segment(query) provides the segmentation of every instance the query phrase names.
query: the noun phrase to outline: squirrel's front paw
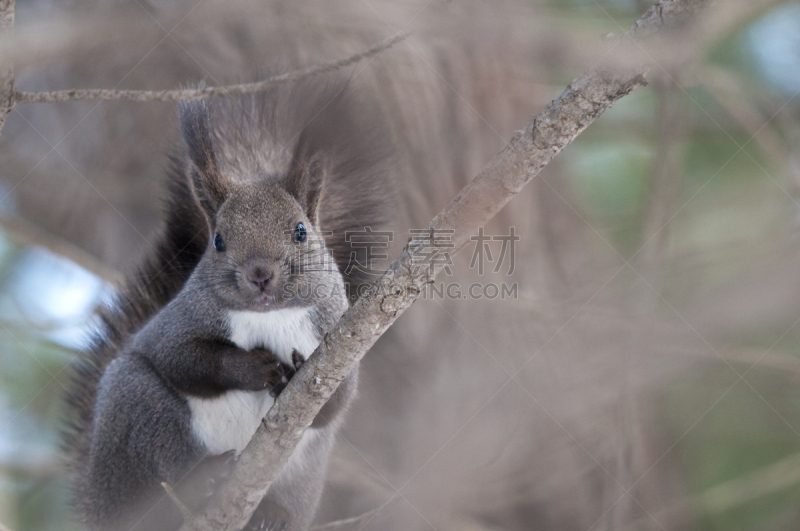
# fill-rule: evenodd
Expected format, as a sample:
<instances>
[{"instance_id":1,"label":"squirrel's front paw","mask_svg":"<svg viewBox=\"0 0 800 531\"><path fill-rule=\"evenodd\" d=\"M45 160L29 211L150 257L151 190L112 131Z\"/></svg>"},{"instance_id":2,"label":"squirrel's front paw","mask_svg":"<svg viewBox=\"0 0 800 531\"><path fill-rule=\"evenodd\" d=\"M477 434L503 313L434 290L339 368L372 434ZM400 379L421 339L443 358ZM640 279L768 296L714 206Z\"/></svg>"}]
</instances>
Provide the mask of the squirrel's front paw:
<instances>
[{"instance_id":1,"label":"squirrel's front paw","mask_svg":"<svg viewBox=\"0 0 800 531\"><path fill-rule=\"evenodd\" d=\"M295 370L299 370L305 362L305 357L298 351L293 349L292 356L292 361Z\"/></svg>"},{"instance_id":2,"label":"squirrel's front paw","mask_svg":"<svg viewBox=\"0 0 800 531\"><path fill-rule=\"evenodd\" d=\"M284 372L279 381L273 384L270 391L270 395L275 398L280 394L288 383L292 376L302 367L305 362L305 358L298 350L293 350L292 355L292 363L293 367L289 367L285 365L281 364L281 368Z\"/></svg>"},{"instance_id":3,"label":"squirrel's front paw","mask_svg":"<svg viewBox=\"0 0 800 531\"><path fill-rule=\"evenodd\" d=\"M268 380L265 387L269 388L269 392L271 397L276 398L282 392L296 371L291 367L282 363L277 366L275 371Z\"/></svg>"},{"instance_id":4,"label":"squirrel's front paw","mask_svg":"<svg viewBox=\"0 0 800 531\"><path fill-rule=\"evenodd\" d=\"M255 349L240 354L229 361L229 367L234 367L235 377L235 383L232 387L255 391L264 390L268 391L275 398L285 386L293 375L295 371L293 367L283 363L272 353L264 349Z\"/></svg>"}]
</instances>

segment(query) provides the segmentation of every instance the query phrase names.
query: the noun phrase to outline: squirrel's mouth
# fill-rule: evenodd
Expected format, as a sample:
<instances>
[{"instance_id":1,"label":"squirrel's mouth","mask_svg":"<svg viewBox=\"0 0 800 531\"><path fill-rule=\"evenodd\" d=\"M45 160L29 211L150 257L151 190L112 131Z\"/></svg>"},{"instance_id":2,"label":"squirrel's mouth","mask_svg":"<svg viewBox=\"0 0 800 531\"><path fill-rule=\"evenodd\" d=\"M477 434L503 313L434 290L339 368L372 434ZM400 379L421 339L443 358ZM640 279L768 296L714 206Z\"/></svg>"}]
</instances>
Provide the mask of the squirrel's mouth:
<instances>
[{"instance_id":1,"label":"squirrel's mouth","mask_svg":"<svg viewBox=\"0 0 800 531\"><path fill-rule=\"evenodd\" d=\"M265 306L269 306L275 303L278 299L277 295L266 293L262 293L256 296L256 300L257 304Z\"/></svg>"}]
</instances>

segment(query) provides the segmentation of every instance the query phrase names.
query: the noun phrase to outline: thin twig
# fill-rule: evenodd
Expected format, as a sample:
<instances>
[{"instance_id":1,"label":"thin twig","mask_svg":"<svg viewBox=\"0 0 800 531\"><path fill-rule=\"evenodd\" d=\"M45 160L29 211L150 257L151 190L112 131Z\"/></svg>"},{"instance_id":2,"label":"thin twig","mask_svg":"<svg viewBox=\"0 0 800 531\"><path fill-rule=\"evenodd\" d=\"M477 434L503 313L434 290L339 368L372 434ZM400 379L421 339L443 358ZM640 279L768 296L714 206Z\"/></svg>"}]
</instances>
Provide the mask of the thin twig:
<instances>
[{"instance_id":1,"label":"thin twig","mask_svg":"<svg viewBox=\"0 0 800 531\"><path fill-rule=\"evenodd\" d=\"M704 492L694 499L694 504L709 514L720 513L773 493L785 490L800 483L800 454L794 454L780 461L758 469L743 476L718 485Z\"/></svg>"},{"instance_id":2,"label":"thin twig","mask_svg":"<svg viewBox=\"0 0 800 531\"><path fill-rule=\"evenodd\" d=\"M2 129L7 115L14 106L14 77L13 64L9 58L5 57L4 59L0 59L0 132ZM0 37L4 37L11 34L13 31L15 11L15 0L0 0Z\"/></svg>"},{"instance_id":3,"label":"thin twig","mask_svg":"<svg viewBox=\"0 0 800 531\"><path fill-rule=\"evenodd\" d=\"M658 521L667 521L674 525L684 523L686 514L719 514L772 494L783 491L800 484L800 454L793 454L777 462L758 469L745 475L717 485L697 495L687 497L655 513L634 521L623 529L631 531L641 529L643 523L650 522L654 518Z\"/></svg>"},{"instance_id":4,"label":"thin twig","mask_svg":"<svg viewBox=\"0 0 800 531\"><path fill-rule=\"evenodd\" d=\"M181 513L183 518L184 522L191 522L196 518L193 514L183 503L178 497L173 488L166 482L162 482L161 484L165 491L167 495L177 507Z\"/></svg>"},{"instance_id":5,"label":"thin twig","mask_svg":"<svg viewBox=\"0 0 800 531\"><path fill-rule=\"evenodd\" d=\"M381 507L377 507L358 516L334 521L312 527L311 531L333 531L354 528L356 525L361 524L375 515Z\"/></svg>"},{"instance_id":6,"label":"thin twig","mask_svg":"<svg viewBox=\"0 0 800 531\"><path fill-rule=\"evenodd\" d=\"M640 300L647 307L642 309L650 310L656 306L661 296L663 276L663 264L669 239L670 223L683 189L684 176L682 169L683 144L688 132L688 123L677 79L678 72L669 72L655 81L654 88L659 101L656 119L657 149L650 179L650 188L641 226L639 264L638 270L642 272Z\"/></svg>"},{"instance_id":7,"label":"thin twig","mask_svg":"<svg viewBox=\"0 0 800 531\"><path fill-rule=\"evenodd\" d=\"M800 378L800 359L790 355L759 349L745 350L741 349L727 350L720 352L725 362L747 365L759 370L769 370L778 372L783 377L796 379ZM719 361L719 355L710 353L707 355L714 361Z\"/></svg>"},{"instance_id":8,"label":"thin twig","mask_svg":"<svg viewBox=\"0 0 800 531\"><path fill-rule=\"evenodd\" d=\"M786 147L772 123L749 102L744 93L741 81L722 69L706 65L704 68L696 68L695 73L698 81L709 90L711 94L729 116L740 126L746 130L748 134L761 148L770 164L774 164L787 180L789 189L795 188L800 176L792 174L794 169L791 163L791 150ZM797 190L792 190L794 197Z\"/></svg>"},{"instance_id":9,"label":"thin twig","mask_svg":"<svg viewBox=\"0 0 800 531\"><path fill-rule=\"evenodd\" d=\"M245 450L240 455L230 481L224 484L220 493L192 523L183 526L181 530L230 531L242 529L269 488L276 475L288 460L304 432L339 385L376 341L419 296L445 265L442 260L431 261L430 256L444 244L446 253L463 247L475 230L493 217L560 152L608 108L635 88L645 84L646 66L623 73L590 71L577 78L522 130L517 132L511 141L474 180L470 182L428 226L429 234L447 230L451 238L445 242L430 236L416 236L370 290L359 299L324 337L321 343L280 395ZM637 22L637 31L648 35L650 23L660 27L686 18L687 10L698 9L704 2L696 0L660 0L654 8L662 15L654 21Z\"/></svg>"},{"instance_id":10,"label":"thin twig","mask_svg":"<svg viewBox=\"0 0 800 531\"><path fill-rule=\"evenodd\" d=\"M44 92L26 92L14 91L14 103L47 103L74 100L126 100L143 102L158 101L164 102L245 94L259 92L278 85L334 71L351 65L378 54L406 38L408 35L396 35L367 50L333 62L313 66L270 77L257 82L224 86L189 89L176 89L157 91L102 89L74 89Z\"/></svg>"}]
</instances>

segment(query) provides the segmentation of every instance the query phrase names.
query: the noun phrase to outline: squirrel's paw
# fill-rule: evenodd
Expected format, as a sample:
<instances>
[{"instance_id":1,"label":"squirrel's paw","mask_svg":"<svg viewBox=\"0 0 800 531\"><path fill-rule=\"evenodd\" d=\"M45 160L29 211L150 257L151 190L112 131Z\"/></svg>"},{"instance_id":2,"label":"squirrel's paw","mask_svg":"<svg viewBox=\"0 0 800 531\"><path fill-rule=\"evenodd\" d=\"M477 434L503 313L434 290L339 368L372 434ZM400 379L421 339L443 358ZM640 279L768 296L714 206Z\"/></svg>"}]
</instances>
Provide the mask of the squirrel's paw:
<instances>
[{"instance_id":1,"label":"squirrel's paw","mask_svg":"<svg viewBox=\"0 0 800 531\"><path fill-rule=\"evenodd\" d=\"M283 363L276 365L276 369L282 371L278 374L279 378L277 380L273 379L270 386L270 394L274 399L281 393L297 370L299 370L305 362L304 356L298 350L293 350L292 355L292 367L282 364Z\"/></svg>"},{"instance_id":2,"label":"squirrel's paw","mask_svg":"<svg viewBox=\"0 0 800 531\"><path fill-rule=\"evenodd\" d=\"M288 365L281 363L277 363L274 368L274 372L272 376L267 382L265 386L269 388L270 394L274 399L281 393L288 383L291 378L296 372L294 368Z\"/></svg>"},{"instance_id":3,"label":"squirrel's paw","mask_svg":"<svg viewBox=\"0 0 800 531\"><path fill-rule=\"evenodd\" d=\"M298 350L293 350L292 355L292 363L294 366L295 370L299 370L305 362L305 358Z\"/></svg>"}]
</instances>

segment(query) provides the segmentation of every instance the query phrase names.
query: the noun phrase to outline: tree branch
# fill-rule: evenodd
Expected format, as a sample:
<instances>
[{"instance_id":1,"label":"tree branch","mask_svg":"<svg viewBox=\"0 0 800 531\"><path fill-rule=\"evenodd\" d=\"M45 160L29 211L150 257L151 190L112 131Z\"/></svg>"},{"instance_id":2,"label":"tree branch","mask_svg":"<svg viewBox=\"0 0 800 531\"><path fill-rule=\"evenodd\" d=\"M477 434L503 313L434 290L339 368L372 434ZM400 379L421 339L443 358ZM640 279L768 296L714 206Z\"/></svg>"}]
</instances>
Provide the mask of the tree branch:
<instances>
[{"instance_id":1,"label":"tree branch","mask_svg":"<svg viewBox=\"0 0 800 531\"><path fill-rule=\"evenodd\" d=\"M792 454L775 463L757 469L744 475L714 486L699 494L687 497L653 515L648 515L632 522L623 529L631 531L642 529L644 524L654 521L667 521L674 525L686 523L685 514L719 514L736 508L769 495L795 487L800 481L800 454Z\"/></svg>"},{"instance_id":2,"label":"tree branch","mask_svg":"<svg viewBox=\"0 0 800 531\"><path fill-rule=\"evenodd\" d=\"M166 482L162 482L161 484L165 491L167 495L175 505L176 505L185 521L190 521L193 519L193 515L189 508L184 505L177 495L173 488Z\"/></svg>"},{"instance_id":3,"label":"tree branch","mask_svg":"<svg viewBox=\"0 0 800 531\"><path fill-rule=\"evenodd\" d=\"M274 76L261 81L234 85L191 89L179 89L156 91L122 90L110 89L74 89L45 92L26 92L14 91L14 104L31 103L48 103L75 100L127 100L143 102L154 101L175 101L245 94L259 92L277 85L319 75L340 69L376 55L406 38L408 35L396 35L367 50L333 62L320 64Z\"/></svg>"},{"instance_id":4,"label":"tree branch","mask_svg":"<svg viewBox=\"0 0 800 531\"><path fill-rule=\"evenodd\" d=\"M349 309L289 383L268 413L263 423L239 458L231 480L225 484L219 495L193 522L185 523L182 530L220 531L242 529L265 494L276 474L287 461L303 433L338 386L376 341L415 300L444 265L429 259L431 247L436 247L434 238L415 237L372 288ZM475 229L489 220L498 212L562 150L607 109L638 86L644 85L646 68L642 67L634 71L610 73L593 70L579 76L553 101L522 130L517 132L511 141L474 180L470 182L428 226L428 232L454 230L447 244L457 250L464 246ZM703 0L661 0L637 22L631 33L648 35L665 25L681 21L707 2Z\"/></svg>"},{"instance_id":5,"label":"tree branch","mask_svg":"<svg viewBox=\"0 0 800 531\"><path fill-rule=\"evenodd\" d=\"M334 521L312 527L310 531L332 531L350 529L354 529L363 525L380 510L380 506L355 517L348 518Z\"/></svg>"},{"instance_id":6,"label":"tree branch","mask_svg":"<svg viewBox=\"0 0 800 531\"><path fill-rule=\"evenodd\" d=\"M702 7L710 2L710 0L660 0L638 19L629 32L632 37L640 38L652 35L666 26L674 26L682 23L688 20Z\"/></svg>"},{"instance_id":7,"label":"tree branch","mask_svg":"<svg viewBox=\"0 0 800 531\"><path fill-rule=\"evenodd\" d=\"M639 301L644 305L644 309L652 309L659 303L663 287L663 262L665 258L671 218L675 211L683 189L682 147L687 135L689 126L677 79L679 73L667 71L667 75L659 76L653 87L658 100L656 131L656 144L657 148L650 178L648 198L641 223L640 248L637 259L642 277L639 282L641 290Z\"/></svg>"},{"instance_id":8,"label":"tree branch","mask_svg":"<svg viewBox=\"0 0 800 531\"><path fill-rule=\"evenodd\" d=\"M13 107L14 103L14 77L13 64L9 57L0 58L0 130L1 132L7 115ZM0 36L5 36L13 32L15 5L15 0L0 0Z\"/></svg>"}]
</instances>

